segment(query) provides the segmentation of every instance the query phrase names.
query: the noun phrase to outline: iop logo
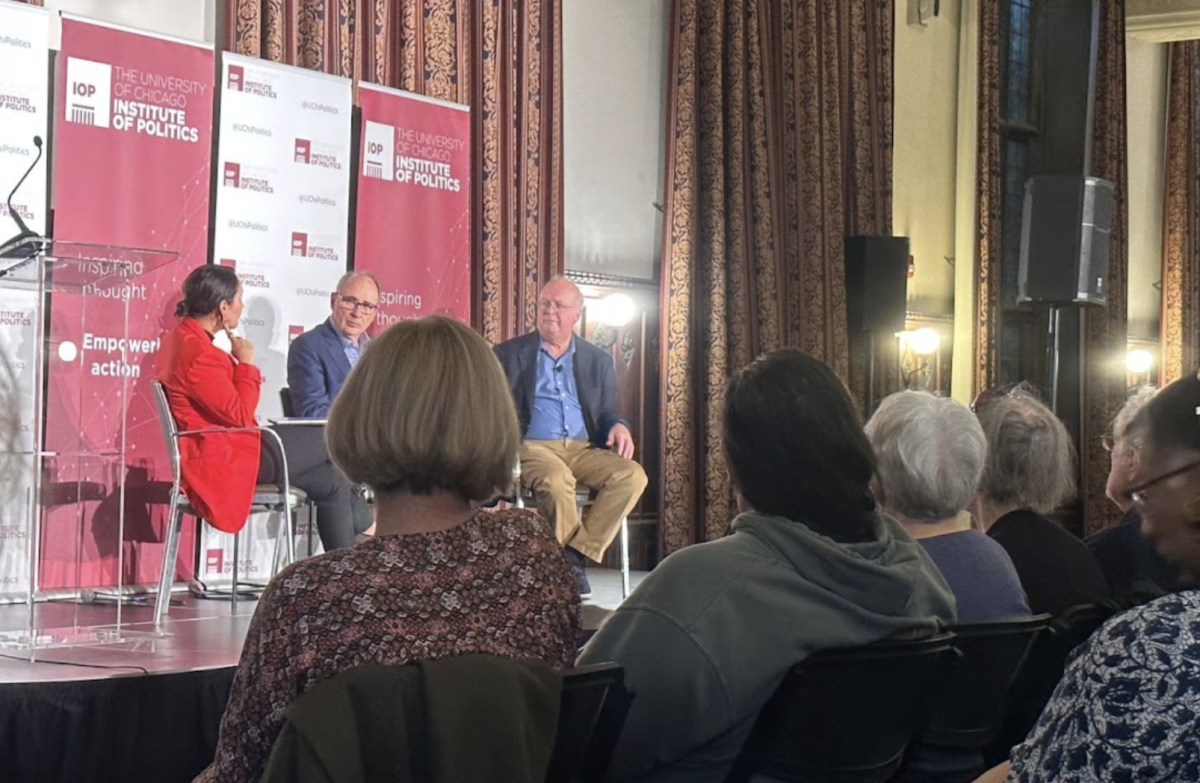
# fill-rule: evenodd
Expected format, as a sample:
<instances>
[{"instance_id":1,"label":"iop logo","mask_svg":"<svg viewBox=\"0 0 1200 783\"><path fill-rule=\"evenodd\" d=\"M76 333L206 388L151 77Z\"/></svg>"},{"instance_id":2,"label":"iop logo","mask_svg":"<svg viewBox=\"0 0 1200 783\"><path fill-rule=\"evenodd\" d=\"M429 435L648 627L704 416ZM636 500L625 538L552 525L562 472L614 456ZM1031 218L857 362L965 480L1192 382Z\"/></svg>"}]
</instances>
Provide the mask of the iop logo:
<instances>
[{"instance_id":1,"label":"iop logo","mask_svg":"<svg viewBox=\"0 0 1200 783\"><path fill-rule=\"evenodd\" d=\"M106 128L110 126L112 78L112 65L71 57L67 63L67 98L66 118L69 122Z\"/></svg>"},{"instance_id":2,"label":"iop logo","mask_svg":"<svg viewBox=\"0 0 1200 783\"><path fill-rule=\"evenodd\" d=\"M394 128L389 125L368 121L366 123L363 162L363 176L390 181L394 179Z\"/></svg>"}]
</instances>

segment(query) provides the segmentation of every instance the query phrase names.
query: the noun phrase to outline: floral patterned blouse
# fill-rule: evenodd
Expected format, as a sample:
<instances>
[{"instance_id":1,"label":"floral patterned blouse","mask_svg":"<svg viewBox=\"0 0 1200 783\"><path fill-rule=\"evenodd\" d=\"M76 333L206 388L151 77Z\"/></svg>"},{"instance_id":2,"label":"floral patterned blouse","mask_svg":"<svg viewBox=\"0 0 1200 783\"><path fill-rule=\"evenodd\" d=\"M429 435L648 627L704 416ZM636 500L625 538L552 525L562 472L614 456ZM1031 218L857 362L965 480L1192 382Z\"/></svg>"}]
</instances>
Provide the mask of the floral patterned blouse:
<instances>
[{"instance_id":1,"label":"floral patterned blouse","mask_svg":"<svg viewBox=\"0 0 1200 783\"><path fill-rule=\"evenodd\" d=\"M1102 783L1133 781L1141 783L1200 781L1200 590L1169 595L1110 619L1077 653L1030 736L1013 750L1009 781L1049 783Z\"/></svg>"},{"instance_id":2,"label":"floral patterned blouse","mask_svg":"<svg viewBox=\"0 0 1200 783\"><path fill-rule=\"evenodd\" d=\"M397 665L470 653L484 653L519 659L538 659L558 668L569 668L574 660L580 625L580 601L573 571L545 522L530 511L513 510L497 512L481 511L460 526L435 533L377 537L351 548L338 550L293 564L276 576L262 596L247 635L223 720L213 763L195 779L197 783L254 783L260 778L290 702L313 685L353 666L370 663Z\"/></svg>"}]
</instances>

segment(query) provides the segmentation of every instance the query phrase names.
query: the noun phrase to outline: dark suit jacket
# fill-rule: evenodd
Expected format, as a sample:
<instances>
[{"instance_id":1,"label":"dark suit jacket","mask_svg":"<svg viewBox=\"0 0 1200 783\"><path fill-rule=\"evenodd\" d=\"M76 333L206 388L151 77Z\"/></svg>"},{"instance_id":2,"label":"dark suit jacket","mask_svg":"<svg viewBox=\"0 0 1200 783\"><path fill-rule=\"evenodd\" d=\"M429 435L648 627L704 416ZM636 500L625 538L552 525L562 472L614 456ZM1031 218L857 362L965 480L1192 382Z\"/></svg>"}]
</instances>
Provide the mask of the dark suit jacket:
<instances>
[{"instance_id":1,"label":"dark suit jacket","mask_svg":"<svg viewBox=\"0 0 1200 783\"><path fill-rule=\"evenodd\" d=\"M607 353L576 335L573 365L576 387L590 441L596 446L605 447L609 432L616 423L628 424L619 415L614 361ZM523 437L529 428L536 381L537 357L541 339L537 331L505 341L493 349L506 374L516 407Z\"/></svg>"},{"instance_id":2,"label":"dark suit jacket","mask_svg":"<svg viewBox=\"0 0 1200 783\"><path fill-rule=\"evenodd\" d=\"M328 416L332 403L351 370L340 336L328 318L321 324L297 337L289 347L287 367L288 387L294 417L320 419Z\"/></svg>"}]
</instances>

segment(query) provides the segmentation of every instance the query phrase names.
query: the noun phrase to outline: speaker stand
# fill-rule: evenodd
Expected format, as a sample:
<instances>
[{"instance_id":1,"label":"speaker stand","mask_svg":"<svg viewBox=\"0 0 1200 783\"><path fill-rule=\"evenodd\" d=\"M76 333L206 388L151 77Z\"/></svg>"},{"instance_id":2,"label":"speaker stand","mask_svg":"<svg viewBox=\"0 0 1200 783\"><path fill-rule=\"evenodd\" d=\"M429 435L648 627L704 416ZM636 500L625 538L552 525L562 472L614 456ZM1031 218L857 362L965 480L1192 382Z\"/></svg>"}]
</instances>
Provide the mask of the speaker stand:
<instances>
[{"instance_id":1,"label":"speaker stand","mask_svg":"<svg viewBox=\"0 0 1200 783\"><path fill-rule=\"evenodd\" d=\"M866 379L866 409L864 413L864 420L869 419L874 411L875 355L875 331L868 331L867 341L868 357Z\"/></svg>"},{"instance_id":2,"label":"speaker stand","mask_svg":"<svg viewBox=\"0 0 1200 783\"><path fill-rule=\"evenodd\" d=\"M1047 371L1049 376L1047 386L1049 397L1049 404L1052 411L1058 412L1058 405L1060 378L1061 331L1061 305L1053 304L1049 306L1048 316Z\"/></svg>"}]
</instances>

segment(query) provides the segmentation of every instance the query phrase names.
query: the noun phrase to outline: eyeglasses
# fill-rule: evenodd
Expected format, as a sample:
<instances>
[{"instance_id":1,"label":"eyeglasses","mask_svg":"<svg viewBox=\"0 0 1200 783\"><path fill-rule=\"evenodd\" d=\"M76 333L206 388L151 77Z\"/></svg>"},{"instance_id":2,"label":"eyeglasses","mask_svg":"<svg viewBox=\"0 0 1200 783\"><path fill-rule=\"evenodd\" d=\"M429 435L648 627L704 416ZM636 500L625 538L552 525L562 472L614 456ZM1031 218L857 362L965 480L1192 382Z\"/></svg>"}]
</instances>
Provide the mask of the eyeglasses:
<instances>
[{"instance_id":1,"label":"eyeglasses","mask_svg":"<svg viewBox=\"0 0 1200 783\"><path fill-rule=\"evenodd\" d=\"M1200 460L1195 460L1173 470L1169 471L1127 491L1127 495L1131 498L1134 503L1144 506L1150 497L1145 492L1149 488L1186 473L1200 466Z\"/></svg>"},{"instance_id":2,"label":"eyeglasses","mask_svg":"<svg viewBox=\"0 0 1200 783\"><path fill-rule=\"evenodd\" d=\"M548 312L560 312L575 309L578 305L548 300L541 300L538 304L539 309Z\"/></svg>"},{"instance_id":3,"label":"eyeglasses","mask_svg":"<svg viewBox=\"0 0 1200 783\"><path fill-rule=\"evenodd\" d=\"M378 307L377 304L358 300L353 297L341 296L339 293L338 298L340 303L345 309L350 310L360 309L365 315L371 315L375 313Z\"/></svg>"},{"instance_id":4,"label":"eyeglasses","mask_svg":"<svg viewBox=\"0 0 1200 783\"><path fill-rule=\"evenodd\" d=\"M1111 434L1106 434L1102 436L1101 441L1102 448L1107 452L1113 452L1115 445L1115 437Z\"/></svg>"}]
</instances>

